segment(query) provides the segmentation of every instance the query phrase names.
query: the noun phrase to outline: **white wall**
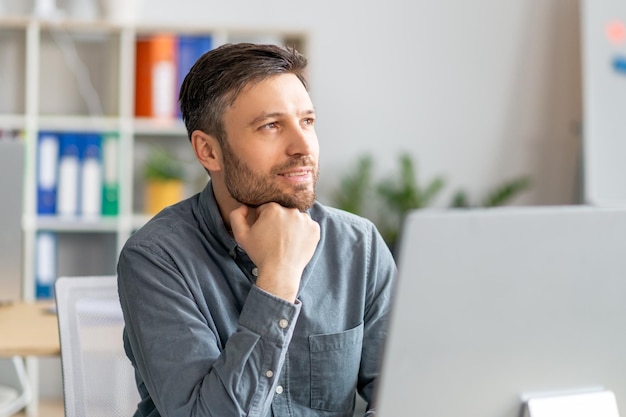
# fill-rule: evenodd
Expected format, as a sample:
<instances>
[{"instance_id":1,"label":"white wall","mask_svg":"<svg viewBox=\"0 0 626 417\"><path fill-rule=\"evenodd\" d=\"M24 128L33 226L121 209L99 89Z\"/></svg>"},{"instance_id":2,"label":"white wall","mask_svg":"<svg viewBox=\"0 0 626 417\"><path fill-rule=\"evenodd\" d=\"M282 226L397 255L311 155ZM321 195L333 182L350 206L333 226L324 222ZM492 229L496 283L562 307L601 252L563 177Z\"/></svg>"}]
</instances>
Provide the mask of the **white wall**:
<instances>
[{"instance_id":1,"label":"white wall","mask_svg":"<svg viewBox=\"0 0 626 417\"><path fill-rule=\"evenodd\" d=\"M312 91L319 116L318 134L322 148L320 198L326 201L338 178L362 151L375 154L379 176L392 173L398 152L409 150L417 162L420 176L425 180L441 174L448 180L447 195L460 186L476 197L505 179L530 174L533 182L532 190L515 201L519 204L565 204L578 202L579 126L582 118L579 23L579 8L577 0L410 0L361 0L311 1L289 0L247 1L152 0L145 2L139 15L141 21L156 23L194 24L292 28L309 30ZM449 198L442 195L440 204L447 204Z\"/></svg>"}]
</instances>

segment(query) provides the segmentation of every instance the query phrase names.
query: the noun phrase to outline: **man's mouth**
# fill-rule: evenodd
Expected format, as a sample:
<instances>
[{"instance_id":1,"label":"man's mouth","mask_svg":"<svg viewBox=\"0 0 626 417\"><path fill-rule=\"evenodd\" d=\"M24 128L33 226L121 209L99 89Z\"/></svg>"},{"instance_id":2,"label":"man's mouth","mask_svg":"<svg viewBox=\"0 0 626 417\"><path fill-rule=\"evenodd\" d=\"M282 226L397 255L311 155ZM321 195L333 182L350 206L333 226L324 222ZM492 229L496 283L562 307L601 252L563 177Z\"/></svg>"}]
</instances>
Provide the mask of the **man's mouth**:
<instances>
[{"instance_id":1,"label":"man's mouth","mask_svg":"<svg viewBox=\"0 0 626 417\"><path fill-rule=\"evenodd\" d=\"M312 173L312 169L308 168L310 169L301 169L299 170L280 173L278 175L289 178L294 178L308 176Z\"/></svg>"}]
</instances>

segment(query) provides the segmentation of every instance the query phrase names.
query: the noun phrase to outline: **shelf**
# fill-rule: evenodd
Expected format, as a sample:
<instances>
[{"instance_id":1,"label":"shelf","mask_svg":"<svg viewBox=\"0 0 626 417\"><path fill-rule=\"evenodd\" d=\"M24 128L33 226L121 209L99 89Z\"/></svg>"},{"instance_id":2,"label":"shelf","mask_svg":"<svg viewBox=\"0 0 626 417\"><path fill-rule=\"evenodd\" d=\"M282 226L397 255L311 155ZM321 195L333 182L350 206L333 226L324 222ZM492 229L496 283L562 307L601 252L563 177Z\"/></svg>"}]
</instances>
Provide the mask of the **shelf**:
<instances>
[{"instance_id":1,"label":"shelf","mask_svg":"<svg viewBox=\"0 0 626 417\"><path fill-rule=\"evenodd\" d=\"M133 230L136 230L140 228L144 225L153 217L152 215L142 214L135 214L134 216L133 214L131 225Z\"/></svg>"},{"instance_id":2,"label":"shelf","mask_svg":"<svg viewBox=\"0 0 626 417\"><path fill-rule=\"evenodd\" d=\"M0 27L4 29L24 29L32 22L32 18L23 16L0 16Z\"/></svg>"},{"instance_id":3,"label":"shelf","mask_svg":"<svg viewBox=\"0 0 626 417\"><path fill-rule=\"evenodd\" d=\"M0 130L23 130L26 125L26 117L23 115L10 115L0 114Z\"/></svg>"},{"instance_id":4,"label":"shelf","mask_svg":"<svg viewBox=\"0 0 626 417\"><path fill-rule=\"evenodd\" d=\"M58 30L72 32L81 32L87 34L111 34L119 32L123 30L125 26L118 23L102 19L87 19L65 18L59 18L57 19L35 19L40 25L41 29L48 30Z\"/></svg>"},{"instance_id":5,"label":"shelf","mask_svg":"<svg viewBox=\"0 0 626 417\"><path fill-rule=\"evenodd\" d=\"M93 132L118 130L120 127L120 119L115 117L81 116L39 116L39 124L40 130L67 131L86 131Z\"/></svg>"},{"instance_id":6,"label":"shelf","mask_svg":"<svg viewBox=\"0 0 626 417\"><path fill-rule=\"evenodd\" d=\"M117 232L118 228L118 220L116 216L95 218L83 218L79 217L73 218L63 218L52 216L40 216L35 219L34 226L37 230L42 230L60 232L84 232L88 233L97 232Z\"/></svg>"},{"instance_id":7,"label":"shelf","mask_svg":"<svg viewBox=\"0 0 626 417\"><path fill-rule=\"evenodd\" d=\"M182 120L181 119L167 118L160 119L144 118L134 118L134 131L135 135L156 136L187 136L186 129Z\"/></svg>"}]
</instances>

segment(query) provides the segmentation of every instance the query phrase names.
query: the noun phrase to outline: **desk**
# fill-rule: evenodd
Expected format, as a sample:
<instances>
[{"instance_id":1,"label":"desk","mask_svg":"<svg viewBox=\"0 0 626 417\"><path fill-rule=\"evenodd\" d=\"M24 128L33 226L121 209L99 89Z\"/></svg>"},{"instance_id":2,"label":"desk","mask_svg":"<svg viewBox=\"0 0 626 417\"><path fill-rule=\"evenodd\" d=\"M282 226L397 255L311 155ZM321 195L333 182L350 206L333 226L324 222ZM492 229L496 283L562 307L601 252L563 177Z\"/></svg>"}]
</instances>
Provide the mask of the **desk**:
<instances>
[{"instance_id":1,"label":"desk","mask_svg":"<svg viewBox=\"0 0 626 417\"><path fill-rule=\"evenodd\" d=\"M20 301L7 305L0 305L0 357L19 356L60 356L60 345L58 331L58 324L56 315L50 312L50 308L54 305L54 301L39 302L27 302Z\"/></svg>"},{"instance_id":2,"label":"desk","mask_svg":"<svg viewBox=\"0 0 626 417\"><path fill-rule=\"evenodd\" d=\"M30 417L38 415L38 365L35 357L42 356L60 356L60 346L57 316L49 310L54 306L54 301L45 301L29 302L20 301L9 304L0 305L0 357L22 356L27 358L26 362L28 376L33 394L33 399L26 409L26 414Z\"/></svg>"}]
</instances>

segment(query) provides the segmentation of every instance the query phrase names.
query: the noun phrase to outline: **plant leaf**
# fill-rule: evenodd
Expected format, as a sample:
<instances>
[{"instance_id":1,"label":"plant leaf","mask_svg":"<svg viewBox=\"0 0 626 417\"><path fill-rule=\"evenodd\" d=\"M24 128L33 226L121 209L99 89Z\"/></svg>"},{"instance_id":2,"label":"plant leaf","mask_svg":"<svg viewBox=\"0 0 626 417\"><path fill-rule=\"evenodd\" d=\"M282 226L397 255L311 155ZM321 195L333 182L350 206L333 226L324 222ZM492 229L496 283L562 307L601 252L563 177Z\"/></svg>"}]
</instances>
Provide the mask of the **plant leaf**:
<instances>
[{"instance_id":1,"label":"plant leaf","mask_svg":"<svg viewBox=\"0 0 626 417\"><path fill-rule=\"evenodd\" d=\"M492 207L504 205L514 197L530 187L530 179L527 177L520 177L507 181L490 192L484 200L482 205L485 207Z\"/></svg>"},{"instance_id":2,"label":"plant leaf","mask_svg":"<svg viewBox=\"0 0 626 417\"><path fill-rule=\"evenodd\" d=\"M370 190L371 186L371 174L373 166L373 159L370 155L366 154L359 157L353 171L344 176L340 181L339 188L334 194L334 206L340 209L356 214L362 214L364 210L365 201Z\"/></svg>"}]
</instances>

